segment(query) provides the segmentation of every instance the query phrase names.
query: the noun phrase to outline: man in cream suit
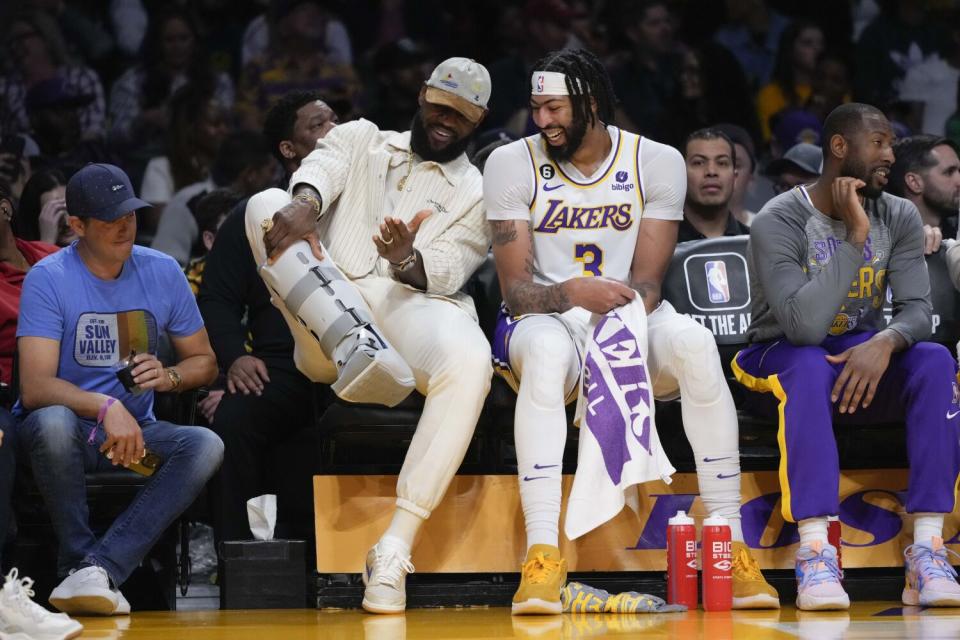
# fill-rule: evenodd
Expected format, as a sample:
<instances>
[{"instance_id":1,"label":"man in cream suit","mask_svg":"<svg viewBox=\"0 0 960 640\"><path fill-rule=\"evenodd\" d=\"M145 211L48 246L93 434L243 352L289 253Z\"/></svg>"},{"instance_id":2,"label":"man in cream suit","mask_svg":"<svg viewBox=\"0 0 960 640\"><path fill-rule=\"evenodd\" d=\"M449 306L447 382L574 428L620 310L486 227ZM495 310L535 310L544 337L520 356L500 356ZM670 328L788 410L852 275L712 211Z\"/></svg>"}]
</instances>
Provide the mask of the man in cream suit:
<instances>
[{"instance_id":1,"label":"man in cream suit","mask_svg":"<svg viewBox=\"0 0 960 640\"><path fill-rule=\"evenodd\" d=\"M479 327L472 301L458 290L486 257L490 239L482 199L482 178L463 152L486 113L491 88L488 70L470 59L452 58L440 63L422 89L410 132L381 131L366 119L339 125L321 140L291 178L289 193L274 188L251 197L246 213L247 236L273 301L288 322L296 342L295 358L298 368L313 381L329 383L342 399L395 406L415 387L427 400L399 477L397 506L390 526L366 557L364 608L374 613L396 613L406 608L405 576L414 570L409 557L419 528L442 498L471 440L491 380L490 347Z\"/></svg>"}]
</instances>

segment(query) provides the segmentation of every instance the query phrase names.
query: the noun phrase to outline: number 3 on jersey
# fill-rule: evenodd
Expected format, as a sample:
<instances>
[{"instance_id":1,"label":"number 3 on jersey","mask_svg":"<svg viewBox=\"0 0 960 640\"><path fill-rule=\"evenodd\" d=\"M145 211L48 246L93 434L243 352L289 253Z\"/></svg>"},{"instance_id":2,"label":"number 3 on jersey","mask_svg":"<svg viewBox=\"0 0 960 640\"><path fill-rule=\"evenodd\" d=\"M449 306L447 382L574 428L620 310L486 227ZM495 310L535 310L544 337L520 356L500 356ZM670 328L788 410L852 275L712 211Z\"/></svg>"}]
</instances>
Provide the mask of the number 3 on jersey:
<instances>
[{"instance_id":1,"label":"number 3 on jersey","mask_svg":"<svg viewBox=\"0 0 960 640\"><path fill-rule=\"evenodd\" d=\"M583 264L583 276L602 276L603 260L603 253L598 245L590 243L583 243L575 245L575 254L574 259Z\"/></svg>"}]
</instances>

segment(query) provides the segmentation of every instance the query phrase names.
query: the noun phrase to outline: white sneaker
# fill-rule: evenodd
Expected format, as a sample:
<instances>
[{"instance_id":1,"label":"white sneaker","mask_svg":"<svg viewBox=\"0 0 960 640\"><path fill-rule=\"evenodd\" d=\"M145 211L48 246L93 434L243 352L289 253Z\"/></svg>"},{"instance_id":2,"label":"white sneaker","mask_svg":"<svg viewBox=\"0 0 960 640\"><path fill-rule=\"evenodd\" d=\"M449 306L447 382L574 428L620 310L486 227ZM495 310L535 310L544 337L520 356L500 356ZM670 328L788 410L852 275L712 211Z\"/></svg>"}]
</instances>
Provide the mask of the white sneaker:
<instances>
[{"instance_id":1,"label":"white sneaker","mask_svg":"<svg viewBox=\"0 0 960 640\"><path fill-rule=\"evenodd\" d=\"M18 578L18 570L14 567L6 577L4 585L0 591L0 639L21 640L64 640L77 637L83 632L83 625L61 613L50 612L33 601L33 580L27 577Z\"/></svg>"},{"instance_id":2,"label":"white sneaker","mask_svg":"<svg viewBox=\"0 0 960 640\"><path fill-rule=\"evenodd\" d=\"M110 580L105 570L98 566L89 566L72 572L52 591L49 600L54 607L68 614L89 615L127 615L130 610L129 604L117 589L111 587Z\"/></svg>"},{"instance_id":3,"label":"white sneaker","mask_svg":"<svg viewBox=\"0 0 960 640\"><path fill-rule=\"evenodd\" d=\"M367 553L365 569L362 578L366 587L362 604L364 609L373 613L398 613L404 611L406 606L405 580L406 575L415 571L409 556L378 543Z\"/></svg>"}]
</instances>

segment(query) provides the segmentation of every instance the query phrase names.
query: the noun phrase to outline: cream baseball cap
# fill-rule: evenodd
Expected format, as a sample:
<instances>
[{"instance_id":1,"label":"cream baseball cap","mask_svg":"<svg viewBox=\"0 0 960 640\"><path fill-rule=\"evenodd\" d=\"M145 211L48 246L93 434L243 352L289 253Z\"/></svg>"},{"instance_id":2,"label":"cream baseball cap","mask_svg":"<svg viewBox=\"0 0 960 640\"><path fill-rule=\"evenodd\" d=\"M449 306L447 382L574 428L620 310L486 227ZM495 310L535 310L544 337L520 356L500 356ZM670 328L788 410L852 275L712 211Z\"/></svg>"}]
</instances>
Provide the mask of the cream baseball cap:
<instances>
[{"instance_id":1,"label":"cream baseball cap","mask_svg":"<svg viewBox=\"0 0 960 640\"><path fill-rule=\"evenodd\" d=\"M484 66L471 59L455 57L444 61L435 68L426 83L425 100L430 103L444 105L456 110L473 123L479 122L486 110L491 92L491 82L489 73Z\"/></svg>"}]
</instances>

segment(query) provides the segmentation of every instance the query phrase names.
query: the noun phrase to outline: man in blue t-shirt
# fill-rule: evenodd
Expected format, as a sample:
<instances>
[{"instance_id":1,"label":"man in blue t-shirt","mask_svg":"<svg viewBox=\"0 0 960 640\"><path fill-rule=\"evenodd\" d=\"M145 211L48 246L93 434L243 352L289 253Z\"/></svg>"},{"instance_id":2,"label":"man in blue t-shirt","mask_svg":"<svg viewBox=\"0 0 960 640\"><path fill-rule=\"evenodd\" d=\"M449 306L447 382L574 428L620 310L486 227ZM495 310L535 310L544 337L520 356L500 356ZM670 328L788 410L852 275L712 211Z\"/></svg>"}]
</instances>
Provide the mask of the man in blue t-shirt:
<instances>
[{"instance_id":1,"label":"man in blue t-shirt","mask_svg":"<svg viewBox=\"0 0 960 640\"><path fill-rule=\"evenodd\" d=\"M65 193L70 225L80 238L68 247L35 264L24 281L18 329L21 398L14 410L19 417L18 438L51 515L59 540L58 571L65 579L51 592L50 603L69 614L127 615L131 607L118 589L172 521L189 506L222 461L223 443L213 432L201 427L175 425L154 419L153 393L185 390L212 382L217 374L215 358L190 288L177 262L164 254L134 245L136 210L149 205L135 196L127 174L113 165L91 164L80 170L69 182ZM99 539L90 531L84 473L154 462L159 458L155 471L134 500ZM167 368L155 356L160 333L169 334L179 362ZM129 360L132 364L126 385L118 375Z\"/></svg>"}]
</instances>

